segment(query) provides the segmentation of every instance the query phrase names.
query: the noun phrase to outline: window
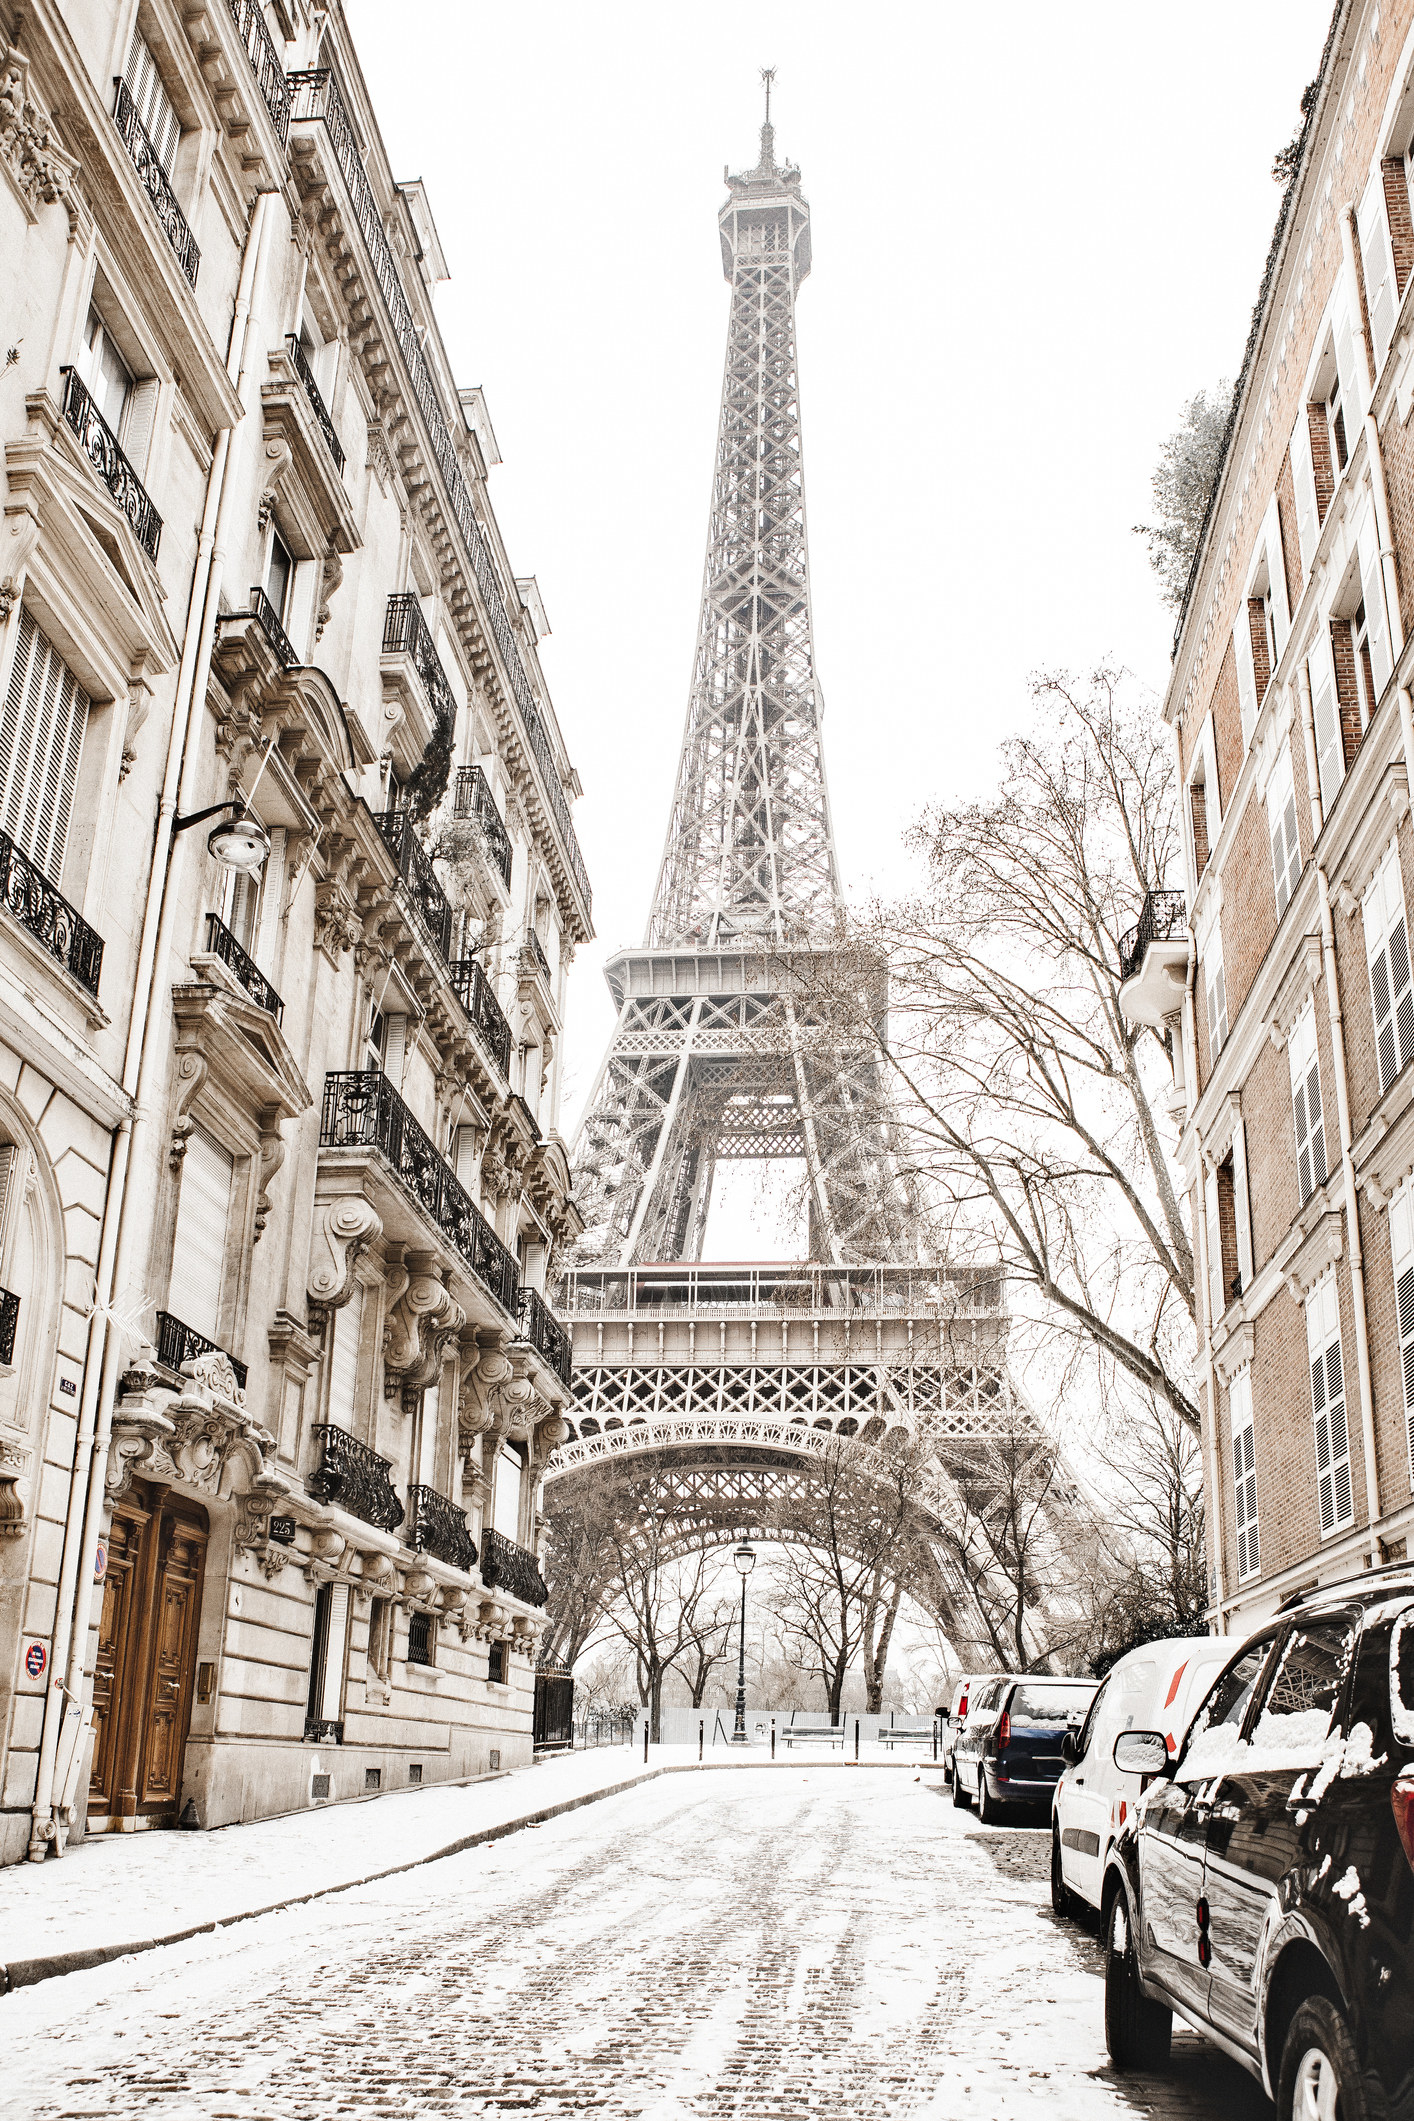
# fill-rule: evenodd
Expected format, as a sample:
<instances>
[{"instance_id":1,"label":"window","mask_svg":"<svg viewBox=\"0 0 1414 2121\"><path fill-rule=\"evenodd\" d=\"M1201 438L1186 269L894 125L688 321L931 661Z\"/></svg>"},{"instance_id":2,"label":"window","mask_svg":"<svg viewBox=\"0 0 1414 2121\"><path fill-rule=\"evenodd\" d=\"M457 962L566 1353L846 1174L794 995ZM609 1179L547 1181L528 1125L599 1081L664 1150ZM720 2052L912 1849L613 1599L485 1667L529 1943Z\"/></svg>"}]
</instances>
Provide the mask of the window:
<instances>
[{"instance_id":1,"label":"window","mask_svg":"<svg viewBox=\"0 0 1414 2121\"><path fill-rule=\"evenodd\" d=\"M370 1069L381 1071L387 1030L387 1021L377 1004L370 999L369 1014L365 1037L364 1066Z\"/></svg>"},{"instance_id":2,"label":"window","mask_svg":"<svg viewBox=\"0 0 1414 2121\"><path fill-rule=\"evenodd\" d=\"M264 870L252 874L227 869L223 876L220 892L219 917L243 948L254 954L264 878Z\"/></svg>"},{"instance_id":3,"label":"window","mask_svg":"<svg viewBox=\"0 0 1414 2121\"><path fill-rule=\"evenodd\" d=\"M1344 405L1342 400L1340 379L1338 373L1332 382L1326 402L1326 417L1331 439L1331 446L1333 462L1340 472L1344 471L1349 461L1350 452L1348 447Z\"/></svg>"},{"instance_id":4,"label":"window","mask_svg":"<svg viewBox=\"0 0 1414 2121\"><path fill-rule=\"evenodd\" d=\"M1392 1199L1389 1209L1389 1226L1396 1299L1396 1326L1400 1356L1407 1447L1411 1479L1414 1484L1414 1186L1407 1184Z\"/></svg>"},{"instance_id":5,"label":"window","mask_svg":"<svg viewBox=\"0 0 1414 2121\"><path fill-rule=\"evenodd\" d=\"M1255 1438L1250 1369L1245 1368L1233 1378L1229 1395L1229 1405L1234 1477L1238 1581L1245 1581L1259 1574L1260 1564L1255 1463Z\"/></svg>"},{"instance_id":6,"label":"window","mask_svg":"<svg viewBox=\"0 0 1414 2121\"><path fill-rule=\"evenodd\" d=\"M1368 512L1361 526L1357 546L1361 598L1353 624L1358 677L1362 692L1363 722L1368 725L1390 678L1392 666L1387 631L1383 583L1373 512Z\"/></svg>"},{"instance_id":7,"label":"window","mask_svg":"<svg viewBox=\"0 0 1414 2121\"><path fill-rule=\"evenodd\" d=\"M60 880L89 706L89 697L23 606L0 732L0 826L53 882Z\"/></svg>"},{"instance_id":8,"label":"window","mask_svg":"<svg viewBox=\"0 0 1414 2121\"><path fill-rule=\"evenodd\" d=\"M323 1583L316 1594L307 1714L310 1720L322 1723L338 1723L342 1715L350 1597L350 1586L346 1583Z\"/></svg>"},{"instance_id":9,"label":"window","mask_svg":"<svg viewBox=\"0 0 1414 2121\"><path fill-rule=\"evenodd\" d=\"M184 1324L212 1341L218 1340L226 1247L234 1174L234 1158L200 1124L193 1124L185 1142L174 1236L168 1308Z\"/></svg>"},{"instance_id":10,"label":"window","mask_svg":"<svg viewBox=\"0 0 1414 2121\"><path fill-rule=\"evenodd\" d=\"M1346 760L1337 699L1334 662L1329 631L1318 634L1308 665L1320 789L1324 814L1328 815L1345 773Z\"/></svg>"},{"instance_id":11,"label":"window","mask_svg":"<svg viewBox=\"0 0 1414 2121\"><path fill-rule=\"evenodd\" d=\"M158 160L170 179L172 175L181 132L180 122L163 83L154 55L139 31L135 27L124 78L135 108Z\"/></svg>"},{"instance_id":12,"label":"window","mask_svg":"<svg viewBox=\"0 0 1414 2121\"><path fill-rule=\"evenodd\" d=\"M1309 575L1318 541L1323 510L1318 506L1309 411L1304 405L1297 417L1290 443L1290 454L1295 502L1297 538L1300 561L1300 577L1303 582Z\"/></svg>"},{"instance_id":13,"label":"window","mask_svg":"<svg viewBox=\"0 0 1414 2121\"><path fill-rule=\"evenodd\" d=\"M1337 1293L1334 1275L1329 1273L1306 1300L1306 1319L1312 1395L1320 1531L1323 1537L1353 1522L1353 1495Z\"/></svg>"},{"instance_id":14,"label":"window","mask_svg":"<svg viewBox=\"0 0 1414 2121\"><path fill-rule=\"evenodd\" d=\"M1296 887L1302 868L1299 841L1290 741L1283 746L1267 790L1266 803L1268 827L1272 852L1277 916L1279 920Z\"/></svg>"},{"instance_id":15,"label":"window","mask_svg":"<svg viewBox=\"0 0 1414 2121\"><path fill-rule=\"evenodd\" d=\"M1214 1063L1227 1036L1228 1029L1220 921L1216 917L1206 923L1198 941L1199 963L1204 992L1209 1040L1209 1067Z\"/></svg>"},{"instance_id":16,"label":"window","mask_svg":"<svg viewBox=\"0 0 1414 2121\"><path fill-rule=\"evenodd\" d=\"M280 623L284 625L288 616L290 590L294 574L294 562L292 554L277 530L272 529L265 578L265 592Z\"/></svg>"},{"instance_id":17,"label":"window","mask_svg":"<svg viewBox=\"0 0 1414 2121\"><path fill-rule=\"evenodd\" d=\"M370 1611L367 1656L368 1669L374 1678L386 1685L389 1679L392 1664L394 1619L396 1608L395 1602L388 1598L373 1599Z\"/></svg>"},{"instance_id":18,"label":"window","mask_svg":"<svg viewBox=\"0 0 1414 2121\"><path fill-rule=\"evenodd\" d=\"M492 1524L494 1529L508 1539L515 1541L519 1539L522 1462L518 1451L510 1444L502 1443L497 1453L495 1464Z\"/></svg>"},{"instance_id":19,"label":"window","mask_svg":"<svg viewBox=\"0 0 1414 2121\"><path fill-rule=\"evenodd\" d=\"M1288 1751L1319 1748L1327 1735L1341 1699L1354 1648L1354 1630L1344 1616L1294 1626L1286 1641L1260 1707L1251 1737L1254 1748Z\"/></svg>"},{"instance_id":20,"label":"window","mask_svg":"<svg viewBox=\"0 0 1414 2121\"><path fill-rule=\"evenodd\" d=\"M505 1684L505 1643L498 1641L490 1644L488 1659L488 1682L495 1684Z\"/></svg>"},{"instance_id":21,"label":"window","mask_svg":"<svg viewBox=\"0 0 1414 2121\"><path fill-rule=\"evenodd\" d=\"M1183 1783L1206 1778L1219 1771L1236 1750L1243 1724L1270 1652L1273 1636L1269 1634L1249 1646L1218 1678L1193 1720L1175 1779Z\"/></svg>"},{"instance_id":22,"label":"window","mask_svg":"<svg viewBox=\"0 0 1414 2121\"><path fill-rule=\"evenodd\" d=\"M349 1301L330 1315L330 1326L328 1421L347 1430L354 1429L363 1303L363 1286L355 1279Z\"/></svg>"},{"instance_id":23,"label":"window","mask_svg":"<svg viewBox=\"0 0 1414 2121\"><path fill-rule=\"evenodd\" d=\"M1327 1172L1314 1002L1309 998L1293 1026L1288 1045L1295 1126L1299 1197L1302 1206L1326 1180Z\"/></svg>"},{"instance_id":24,"label":"window","mask_svg":"<svg viewBox=\"0 0 1414 2121\"><path fill-rule=\"evenodd\" d=\"M1377 164L1358 209L1357 222L1376 373L1383 367L1394 331L1397 303L1392 252L1386 218L1383 171Z\"/></svg>"},{"instance_id":25,"label":"window","mask_svg":"<svg viewBox=\"0 0 1414 2121\"><path fill-rule=\"evenodd\" d=\"M1411 985L1407 927L1397 842L1387 850L1363 899L1364 926L1380 1084L1383 1093L1414 1054L1414 989Z\"/></svg>"},{"instance_id":26,"label":"window","mask_svg":"<svg viewBox=\"0 0 1414 2121\"><path fill-rule=\"evenodd\" d=\"M407 1663L434 1668L436 1661L436 1622L430 1614L415 1611L409 1617Z\"/></svg>"},{"instance_id":27,"label":"window","mask_svg":"<svg viewBox=\"0 0 1414 2121\"><path fill-rule=\"evenodd\" d=\"M125 438L126 417L133 395L135 378L96 307L90 307L81 350L76 366L81 378L113 434L121 444Z\"/></svg>"},{"instance_id":28,"label":"window","mask_svg":"<svg viewBox=\"0 0 1414 2121\"><path fill-rule=\"evenodd\" d=\"M1236 1186L1233 1155L1230 1151L1220 1164L1206 1173L1204 1191L1209 1289L1209 1310L1210 1324L1220 1318L1242 1289L1243 1277L1239 1255Z\"/></svg>"}]
</instances>

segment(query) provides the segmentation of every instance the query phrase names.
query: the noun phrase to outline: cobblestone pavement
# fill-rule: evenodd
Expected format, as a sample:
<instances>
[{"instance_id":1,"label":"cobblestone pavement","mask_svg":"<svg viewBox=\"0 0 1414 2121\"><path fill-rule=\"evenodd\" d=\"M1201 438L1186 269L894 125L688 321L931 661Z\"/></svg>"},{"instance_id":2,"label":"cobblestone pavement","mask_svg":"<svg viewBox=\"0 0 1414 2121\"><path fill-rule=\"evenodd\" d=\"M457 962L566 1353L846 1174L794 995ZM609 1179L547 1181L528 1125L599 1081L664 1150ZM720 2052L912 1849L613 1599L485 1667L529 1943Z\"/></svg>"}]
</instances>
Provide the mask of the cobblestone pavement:
<instances>
[{"instance_id":1,"label":"cobblestone pavement","mask_svg":"<svg viewBox=\"0 0 1414 2121\"><path fill-rule=\"evenodd\" d=\"M1252 2121L1271 2112L1248 2078L1194 2036L1181 2036L1167 2079L1115 2079L1103 2054L1098 1943L1082 1929L1055 1922L1048 1905L1045 1832L1015 1827L987 1830L952 1807L933 1776L808 1767L669 1777L500 1842L386 1881L0 1999L0 2113L9 2121L137 2115L170 2121L343 2121L343 2117L469 2117L523 2112L546 2117L747 2117L756 2121L898 2121L898 2117L1155 2117L1155 2121Z\"/></svg>"}]
</instances>

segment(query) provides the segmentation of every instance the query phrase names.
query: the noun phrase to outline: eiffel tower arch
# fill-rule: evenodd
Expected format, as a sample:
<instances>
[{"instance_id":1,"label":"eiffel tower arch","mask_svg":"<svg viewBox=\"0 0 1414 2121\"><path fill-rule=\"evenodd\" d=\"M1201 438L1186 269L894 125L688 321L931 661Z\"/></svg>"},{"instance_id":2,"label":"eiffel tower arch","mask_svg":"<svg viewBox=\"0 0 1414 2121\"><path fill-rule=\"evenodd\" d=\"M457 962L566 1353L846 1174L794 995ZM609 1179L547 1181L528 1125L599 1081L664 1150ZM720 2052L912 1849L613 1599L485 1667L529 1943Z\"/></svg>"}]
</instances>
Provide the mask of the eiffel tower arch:
<instances>
[{"instance_id":1,"label":"eiffel tower arch","mask_svg":"<svg viewBox=\"0 0 1414 2121\"><path fill-rule=\"evenodd\" d=\"M753 1529L764 1539L802 1536L792 1483L822 1450L854 1438L864 1452L898 1434L928 1438L931 1454L910 1557L910 1589L966 1644L966 1594L943 1536L949 1497L978 1478L986 1438L1028 1419L1007 1383L1000 1275L919 1262L915 1205L892 1152L888 1103L875 1039L835 1034L817 1000L837 968L874 983L873 1020L886 1025L887 967L843 954L843 905L824 766L811 608L796 340L796 300L811 265L810 213L797 167L777 160L768 102L756 167L728 178L718 226L731 300L706 559L691 689L668 830L644 940L605 965L618 1018L574 1148L575 1194L587 1227L560 1293L575 1352L570 1433L548 1462L547 1483L583 1480L618 1461L631 1466L641 1502L689 1546ZM724 1160L798 1158L808 1199L808 1259L796 1265L731 1268L702 1262L714 1173Z\"/></svg>"}]
</instances>

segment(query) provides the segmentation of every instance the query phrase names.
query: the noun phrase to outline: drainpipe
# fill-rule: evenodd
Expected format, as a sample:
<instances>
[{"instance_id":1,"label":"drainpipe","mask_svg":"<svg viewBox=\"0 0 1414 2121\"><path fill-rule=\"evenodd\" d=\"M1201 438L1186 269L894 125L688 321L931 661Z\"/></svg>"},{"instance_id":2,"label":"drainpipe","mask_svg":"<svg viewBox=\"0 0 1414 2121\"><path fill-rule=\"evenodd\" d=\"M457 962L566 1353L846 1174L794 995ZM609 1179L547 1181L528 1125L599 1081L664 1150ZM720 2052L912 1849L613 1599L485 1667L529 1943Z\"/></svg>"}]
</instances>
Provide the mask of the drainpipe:
<instances>
[{"instance_id":1,"label":"drainpipe","mask_svg":"<svg viewBox=\"0 0 1414 2121\"><path fill-rule=\"evenodd\" d=\"M1215 1367L1212 1357L1208 1313L1211 1299L1208 1267L1203 1162L1200 1146L1198 1160L1198 1194L1195 1217L1197 1240L1199 1289L1204 1323L1201 1338L1206 1400L1205 1444L1209 1469L1209 1493L1212 1501L1210 1542L1215 1582L1213 1602L1221 1624L1225 1616L1225 1533L1223 1503L1222 1462L1218 1446ZM1195 1012L1197 952L1196 940L1191 938L1186 973L1187 1005L1184 1012L1183 1036L1192 1110L1197 1104L1199 1085Z\"/></svg>"},{"instance_id":2,"label":"drainpipe","mask_svg":"<svg viewBox=\"0 0 1414 2121\"><path fill-rule=\"evenodd\" d=\"M1339 996L1336 944L1327 878L1323 868L1317 868L1324 962L1334 1063L1352 1283L1352 1308L1354 1316L1371 1567L1380 1565L1377 1525L1382 1514L1379 1489L1364 1277L1355 1168L1353 1158L1342 1013Z\"/></svg>"},{"instance_id":3,"label":"drainpipe","mask_svg":"<svg viewBox=\"0 0 1414 2121\"><path fill-rule=\"evenodd\" d=\"M66 1698L81 1699L94 1578L84 1560L95 1555L105 1506L105 1475L122 1338L116 1330L105 1335L135 1131L146 1124L140 1104L117 1128L104 1207L77 1436L57 1594L50 1686L44 1711L29 1853L30 1861L43 1861L51 1843L62 1854L62 1840L54 1814L54 1769ZM151 1046L152 996L174 814L195 699L201 696L194 681L199 666L209 663L210 639L219 597L219 580L213 585L212 560L227 484L231 431L218 431L209 473L179 673L141 935L123 1071L123 1088L131 1100L143 1084ZM251 293L268 244L273 193L259 195L246 240L226 370L239 389L249 335Z\"/></svg>"}]
</instances>

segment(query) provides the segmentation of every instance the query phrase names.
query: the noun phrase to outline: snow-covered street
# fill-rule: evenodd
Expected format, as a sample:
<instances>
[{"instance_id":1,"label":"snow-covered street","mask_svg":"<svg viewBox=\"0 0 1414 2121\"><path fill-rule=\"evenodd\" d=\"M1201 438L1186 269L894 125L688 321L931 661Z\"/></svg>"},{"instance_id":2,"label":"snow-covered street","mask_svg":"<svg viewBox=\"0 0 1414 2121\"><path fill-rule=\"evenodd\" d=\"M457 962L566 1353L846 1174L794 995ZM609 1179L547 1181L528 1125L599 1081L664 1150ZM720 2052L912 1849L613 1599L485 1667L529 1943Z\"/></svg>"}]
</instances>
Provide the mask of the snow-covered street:
<instances>
[{"instance_id":1,"label":"snow-covered street","mask_svg":"<svg viewBox=\"0 0 1414 2121\"><path fill-rule=\"evenodd\" d=\"M1146 2114L1168 2121L1247 2121L1270 2111L1248 2078L1194 2036L1180 2033L1168 2079L1115 2079L1104 2056L1097 1942L1049 1912L1044 1831L986 1828L952 1807L940 1776L829 1764L669 1775L454 1858L0 1998L0 2113L9 2118L152 2115L155 2121L322 2121L345 2115L691 2116L996 2117L1044 2114L1059 2121Z\"/></svg>"}]
</instances>

